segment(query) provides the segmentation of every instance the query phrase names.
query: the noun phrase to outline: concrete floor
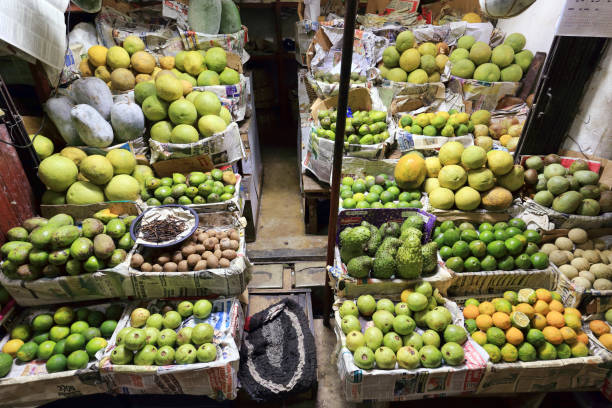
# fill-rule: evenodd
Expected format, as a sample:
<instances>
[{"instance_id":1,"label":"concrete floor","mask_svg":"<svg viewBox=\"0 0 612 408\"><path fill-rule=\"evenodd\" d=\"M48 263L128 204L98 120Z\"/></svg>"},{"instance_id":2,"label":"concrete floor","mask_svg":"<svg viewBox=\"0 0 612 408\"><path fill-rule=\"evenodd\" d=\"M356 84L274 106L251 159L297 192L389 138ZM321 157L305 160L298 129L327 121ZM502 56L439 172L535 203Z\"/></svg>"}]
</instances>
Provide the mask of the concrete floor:
<instances>
[{"instance_id":1,"label":"concrete floor","mask_svg":"<svg viewBox=\"0 0 612 408\"><path fill-rule=\"evenodd\" d=\"M248 250L303 249L326 247L327 243L327 236L305 235L304 219L297 158L297 151L295 147L263 147L262 152L263 170L263 184L261 197L260 220L257 233L257 241L248 244Z\"/></svg>"}]
</instances>

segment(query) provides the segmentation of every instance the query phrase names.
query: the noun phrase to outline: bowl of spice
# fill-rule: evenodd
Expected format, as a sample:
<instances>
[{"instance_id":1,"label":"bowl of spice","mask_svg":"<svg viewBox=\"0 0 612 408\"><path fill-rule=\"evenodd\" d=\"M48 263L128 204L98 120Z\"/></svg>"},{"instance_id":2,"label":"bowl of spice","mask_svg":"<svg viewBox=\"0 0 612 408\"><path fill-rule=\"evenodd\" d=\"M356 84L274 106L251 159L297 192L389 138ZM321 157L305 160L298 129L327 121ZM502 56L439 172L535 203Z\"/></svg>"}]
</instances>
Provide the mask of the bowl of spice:
<instances>
[{"instance_id":1,"label":"bowl of spice","mask_svg":"<svg viewBox=\"0 0 612 408\"><path fill-rule=\"evenodd\" d=\"M199 217L194 210L182 205L171 204L159 206L150 207L137 217L132 223L130 227L130 235L135 244L153 248L168 247L179 243L185 240L195 232L198 226Z\"/></svg>"}]
</instances>

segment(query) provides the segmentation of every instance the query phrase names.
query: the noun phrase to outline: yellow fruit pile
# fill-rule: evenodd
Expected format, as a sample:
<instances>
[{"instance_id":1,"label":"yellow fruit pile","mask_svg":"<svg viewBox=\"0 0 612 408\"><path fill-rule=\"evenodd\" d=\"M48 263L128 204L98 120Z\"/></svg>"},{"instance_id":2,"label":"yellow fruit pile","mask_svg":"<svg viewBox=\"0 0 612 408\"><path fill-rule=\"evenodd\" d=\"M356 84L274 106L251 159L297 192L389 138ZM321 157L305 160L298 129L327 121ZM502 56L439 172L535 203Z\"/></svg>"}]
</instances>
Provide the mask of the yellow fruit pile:
<instances>
[{"instance_id":1,"label":"yellow fruit pile","mask_svg":"<svg viewBox=\"0 0 612 408\"><path fill-rule=\"evenodd\" d=\"M506 362L562 359L576 357L584 357L589 354L588 345L589 341L587 336L581 329L582 325L581 314L577 309L563 306L558 293L541 288L536 290L530 289L522 289L518 292L510 291L505 292L503 297L481 302L473 298L466 301L463 311L466 327L473 339L485 349L493 363ZM596 323L596 329L603 330L602 326ZM611 329L606 325L608 331Z\"/></svg>"},{"instance_id":2,"label":"yellow fruit pile","mask_svg":"<svg viewBox=\"0 0 612 408\"><path fill-rule=\"evenodd\" d=\"M612 351L612 335L610 326L605 321L601 320L594 320L589 323L589 328L598 339L604 346L607 350Z\"/></svg>"}]
</instances>

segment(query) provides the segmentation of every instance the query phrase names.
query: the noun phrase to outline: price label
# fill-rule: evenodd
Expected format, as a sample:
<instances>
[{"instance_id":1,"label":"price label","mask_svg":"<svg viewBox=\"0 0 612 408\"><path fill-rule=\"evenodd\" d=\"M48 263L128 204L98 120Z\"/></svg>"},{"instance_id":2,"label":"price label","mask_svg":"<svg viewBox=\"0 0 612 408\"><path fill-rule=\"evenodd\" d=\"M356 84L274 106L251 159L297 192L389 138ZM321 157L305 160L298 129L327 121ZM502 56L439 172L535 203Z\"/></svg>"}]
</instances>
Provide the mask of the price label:
<instances>
[{"instance_id":1,"label":"price label","mask_svg":"<svg viewBox=\"0 0 612 408\"><path fill-rule=\"evenodd\" d=\"M612 17L612 0L567 0L563 9L557 25L556 35L562 36L597 37L612 37L612 24L610 24Z\"/></svg>"}]
</instances>

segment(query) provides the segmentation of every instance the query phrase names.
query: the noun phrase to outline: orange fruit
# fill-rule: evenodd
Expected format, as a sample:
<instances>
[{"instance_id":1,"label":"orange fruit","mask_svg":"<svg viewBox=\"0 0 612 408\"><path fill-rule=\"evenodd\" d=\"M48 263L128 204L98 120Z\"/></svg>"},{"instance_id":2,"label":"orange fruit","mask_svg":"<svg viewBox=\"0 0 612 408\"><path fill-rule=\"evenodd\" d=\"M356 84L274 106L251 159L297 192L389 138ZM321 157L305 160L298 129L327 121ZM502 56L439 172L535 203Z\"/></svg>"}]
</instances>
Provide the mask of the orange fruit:
<instances>
[{"instance_id":1,"label":"orange fruit","mask_svg":"<svg viewBox=\"0 0 612 408\"><path fill-rule=\"evenodd\" d=\"M541 330L548 324L545 316L541 314L537 313L536 313L533 318L532 320L532 324L536 329Z\"/></svg>"},{"instance_id":2,"label":"orange fruit","mask_svg":"<svg viewBox=\"0 0 612 408\"><path fill-rule=\"evenodd\" d=\"M599 337L599 341L610 351L612 351L612 334L608 333L606 333Z\"/></svg>"},{"instance_id":3,"label":"orange fruit","mask_svg":"<svg viewBox=\"0 0 612 408\"><path fill-rule=\"evenodd\" d=\"M467 319L476 319L477 316L478 318L479 312L479 308L473 305L469 305L464 308L463 313L464 317Z\"/></svg>"},{"instance_id":4,"label":"orange fruit","mask_svg":"<svg viewBox=\"0 0 612 408\"><path fill-rule=\"evenodd\" d=\"M484 332L493 325L493 322L492 317L486 314L482 314L476 317L476 324L478 328Z\"/></svg>"},{"instance_id":5,"label":"orange fruit","mask_svg":"<svg viewBox=\"0 0 612 408\"><path fill-rule=\"evenodd\" d=\"M570 307L566 307L564 310L564 314L572 314L576 316L580 319L582 318L580 311L575 308Z\"/></svg>"},{"instance_id":6,"label":"orange fruit","mask_svg":"<svg viewBox=\"0 0 612 408\"><path fill-rule=\"evenodd\" d=\"M602 336L603 334L610 333L610 328L604 321L600 320L594 320L589 323L589 327L594 334L598 337Z\"/></svg>"},{"instance_id":7,"label":"orange fruit","mask_svg":"<svg viewBox=\"0 0 612 408\"><path fill-rule=\"evenodd\" d=\"M511 322L510 317L506 314L502 312L495 312L492 316L492 320L494 325L499 328L503 330L505 330L511 327Z\"/></svg>"},{"instance_id":8,"label":"orange fruit","mask_svg":"<svg viewBox=\"0 0 612 408\"><path fill-rule=\"evenodd\" d=\"M510 327L506 332L506 338L507 342L515 346L517 346L523 342L524 338L523 333L518 329L514 327Z\"/></svg>"},{"instance_id":9,"label":"orange fruit","mask_svg":"<svg viewBox=\"0 0 612 408\"><path fill-rule=\"evenodd\" d=\"M568 327L561 327L560 332L564 340L567 344L571 345L577 342L577 337L576 333L572 328Z\"/></svg>"},{"instance_id":10,"label":"orange fruit","mask_svg":"<svg viewBox=\"0 0 612 408\"><path fill-rule=\"evenodd\" d=\"M546 340L550 343L554 345L558 345L562 343L563 341L563 337L559 329L553 326L546 326L542 331Z\"/></svg>"},{"instance_id":11,"label":"orange fruit","mask_svg":"<svg viewBox=\"0 0 612 408\"><path fill-rule=\"evenodd\" d=\"M543 288L538 288L535 292L537 299L549 303L552 301L552 297L551 292Z\"/></svg>"},{"instance_id":12,"label":"orange fruit","mask_svg":"<svg viewBox=\"0 0 612 408\"><path fill-rule=\"evenodd\" d=\"M560 313L563 313L564 311L564 307L562 303L560 301L556 300L552 300L549 304L549 307L551 311L556 311Z\"/></svg>"},{"instance_id":13,"label":"orange fruit","mask_svg":"<svg viewBox=\"0 0 612 408\"><path fill-rule=\"evenodd\" d=\"M563 327L565 325L565 321L563 316L560 312L556 311L552 310L554 311L550 311L546 316L546 319L549 325L554 327L559 328Z\"/></svg>"},{"instance_id":14,"label":"orange fruit","mask_svg":"<svg viewBox=\"0 0 612 408\"><path fill-rule=\"evenodd\" d=\"M492 316L495 312L496 311L494 306L492 302L484 301L478 306L479 313L482 314L486 314Z\"/></svg>"},{"instance_id":15,"label":"orange fruit","mask_svg":"<svg viewBox=\"0 0 612 408\"><path fill-rule=\"evenodd\" d=\"M521 312L525 314L531 319L535 316L535 311L532 306L526 303L521 303L516 306L516 310Z\"/></svg>"},{"instance_id":16,"label":"orange fruit","mask_svg":"<svg viewBox=\"0 0 612 408\"><path fill-rule=\"evenodd\" d=\"M548 303L544 300L538 299L534 305L533 307L536 313L546 316L550 311Z\"/></svg>"},{"instance_id":17,"label":"orange fruit","mask_svg":"<svg viewBox=\"0 0 612 408\"><path fill-rule=\"evenodd\" d=\"M587 345L589 344L589 340L587 334L582 331L578 331L576 332L577 336L577 341L580 342L585 343L583 344Z\"/></svg>"}]
</instances>

